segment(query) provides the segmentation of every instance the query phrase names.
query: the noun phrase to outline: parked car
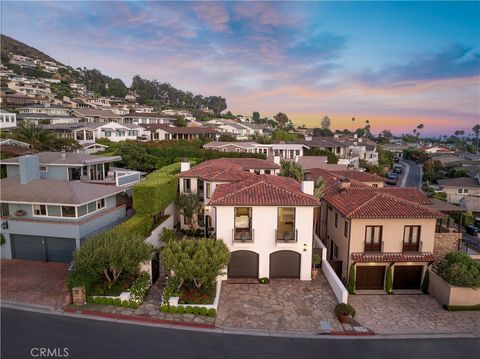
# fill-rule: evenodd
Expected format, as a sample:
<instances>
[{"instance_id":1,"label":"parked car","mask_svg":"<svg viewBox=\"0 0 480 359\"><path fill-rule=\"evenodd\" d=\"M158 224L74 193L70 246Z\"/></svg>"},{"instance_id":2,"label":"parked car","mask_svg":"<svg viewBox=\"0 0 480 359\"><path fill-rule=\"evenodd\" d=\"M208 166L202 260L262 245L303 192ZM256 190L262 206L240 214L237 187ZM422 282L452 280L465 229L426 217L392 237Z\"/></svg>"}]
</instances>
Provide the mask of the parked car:
<instances>
[{"instance_id":1,"label":"parked car","mask_svg":"<svg viewBox=\"0 0 480 359\"><path fill-rule=\"evenodd\" d=\"M477 236L480 231L480 228L477 227L473 225L470 225L466 227L466 232L471 235L473 236Z\"/></svg>"},{"instance_id":2,"label":"parked car","mask_svg":"<svg viewBox=\"0 0 480 359\"><path fill-rule=\"evenodd\" d=\"M401 160L400 159L399 157L395 157L394 159L395 163L397 163Z\"/></svg>"},{"instance_id":3,"label":"parked car","mask_svg":"<svg viewBox=\"0 0 480 359\"><path fill-rule=\"evenodd\" d=\"M393 172L396 173L400 174L403 173L403 167L399 164L395 164L393 167Z\"/></svg>"},{"instance_id":4,"label":"parked car","mask_svg":"<svg viewBox=\"0 0 480 359\"><path fill-rule=\"evenodd\" d=\"M392 185L396 185L398 180L398 175L396 173L390 172L386 175L386 183Z\"/></svg>"}]
</instances>

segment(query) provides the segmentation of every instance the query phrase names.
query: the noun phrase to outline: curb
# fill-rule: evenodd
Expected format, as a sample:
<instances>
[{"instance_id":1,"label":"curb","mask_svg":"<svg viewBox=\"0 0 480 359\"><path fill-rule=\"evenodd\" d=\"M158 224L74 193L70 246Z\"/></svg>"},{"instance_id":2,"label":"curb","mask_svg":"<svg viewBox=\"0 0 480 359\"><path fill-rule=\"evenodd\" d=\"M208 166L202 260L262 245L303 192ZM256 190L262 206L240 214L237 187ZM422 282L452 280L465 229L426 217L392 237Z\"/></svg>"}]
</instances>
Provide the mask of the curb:
<instances>
[{"instance_id":1,"label":"curb","mask_svg":"<svg viewBox=\"0 0 480 359\"><path fill-rule=\"evenodd\" d=\"M330 335L335 336L347 336L352 337L359 336L363 337L370 336L375 336L376 334L376 333L372 331L364 332L353 332L355 331L350 332L344 331L345 332L337 331L332 331L330 334Z\"/></svg>"},{"instance_id":2,"label":"curb","mask_svg":"<svg viewBox=\"0 0 480 359\"><path fill-rule=\"evenodd\" d=\"M99 317L117 320L148 323L178 326L206 329L215 329L214 324L191 323L187 322L181 322L169 320L159 319L150 317L146 317L131 315L104 313L97 311L93 310L83 309L65 308L63 312L69 313Z\"/></svg>"}]
</instances>

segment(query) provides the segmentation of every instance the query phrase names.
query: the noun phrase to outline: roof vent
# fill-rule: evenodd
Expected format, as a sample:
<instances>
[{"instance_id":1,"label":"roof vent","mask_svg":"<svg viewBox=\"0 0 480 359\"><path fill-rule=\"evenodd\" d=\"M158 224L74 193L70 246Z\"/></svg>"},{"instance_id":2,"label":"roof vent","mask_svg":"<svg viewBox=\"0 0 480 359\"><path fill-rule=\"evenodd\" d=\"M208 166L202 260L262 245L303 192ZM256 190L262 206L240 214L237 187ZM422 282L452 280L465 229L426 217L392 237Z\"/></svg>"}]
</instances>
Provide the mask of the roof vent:
<instances>
[{"instance_id":1,"label":"roof vent","mask_svg":"<svg viewBox=\"0 0 480 359\"><path fill-rule=\"evenodd\" d=\"M340 192L346 191L346 190L350 188L351 184L351 182L349 178L345 177L341 177L340 179L339 188Z\"/></svg>"}]
</instances>

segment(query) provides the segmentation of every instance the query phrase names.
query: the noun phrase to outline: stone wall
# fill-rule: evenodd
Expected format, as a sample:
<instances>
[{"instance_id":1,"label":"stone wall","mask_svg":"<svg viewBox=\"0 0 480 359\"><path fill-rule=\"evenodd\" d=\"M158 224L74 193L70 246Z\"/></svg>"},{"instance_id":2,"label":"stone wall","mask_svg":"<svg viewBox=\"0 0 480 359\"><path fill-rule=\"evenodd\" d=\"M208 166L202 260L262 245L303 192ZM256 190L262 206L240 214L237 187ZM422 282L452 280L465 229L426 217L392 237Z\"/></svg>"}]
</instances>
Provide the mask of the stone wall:
<instances>
[{"instance_id":1,"label":"stone wall","mask_svg":"<svg viewBox=\"0 0 480 359\"><path fill-rule=\"evenodd\" d=\"M85 287L76 287L72 288L72 303L75 305L84 305L86 302L86 291Z\"/></svg>"},{"instance_id":2,"label":"stone wall","mask_svg":"<svg viewBox=\"0 0 480 359\"><path fill-rule=\"evenodd\" d=\"M434 246L434 255L435 261L439 261L447 254L458 250L461 239L461 233L435 233Z\"/></svg>"}]
</instances>

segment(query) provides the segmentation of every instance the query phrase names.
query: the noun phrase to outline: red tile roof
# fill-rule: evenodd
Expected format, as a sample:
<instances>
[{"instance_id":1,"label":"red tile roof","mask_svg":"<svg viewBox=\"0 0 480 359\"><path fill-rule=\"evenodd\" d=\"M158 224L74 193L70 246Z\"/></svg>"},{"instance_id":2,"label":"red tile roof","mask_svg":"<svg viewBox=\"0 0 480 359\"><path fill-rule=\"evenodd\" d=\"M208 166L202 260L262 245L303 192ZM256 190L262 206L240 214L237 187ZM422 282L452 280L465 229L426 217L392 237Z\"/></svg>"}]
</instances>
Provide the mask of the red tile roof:
<instances>
[{"instance_id":1,"label":"red tile roof","mask_svg":"<svg viewBox=\"0 0 480 359\"><path fill-rule=\"evenodd\" d=\"M269 175L255 175L257 176L232 184L223 184L217 186L212 196L210 203L214 206L319 206L320 203L318 199L311 195L306 194L301 191L300 183L291 178Z\"/></svg>"},{"instance_id":2,"label":"red tile roof","mask_svg":"<svg viewBox=\"0 0 480 359\"><path fill-rule=\"evenodd\" d=\"M354 170L342 170L344 171L331 170L330 173L339 177L347 177L347 178L356 180L362 182L384 182L384 178L381 177L375 174L370 173L362 171Z\"/></svg>"},{"instance_id":3,"label":"red tile roof","mask_svg":"<svg viewBox=\"0 0 480 359\"><path fill-rule=\"evenodd\" d=\"M352 257L355 262L430 262L434 261L434 257L432 253L428 252L422 253L413 253L409 254L405 253L352 253Z\"/></svg>"}]
</instances>

